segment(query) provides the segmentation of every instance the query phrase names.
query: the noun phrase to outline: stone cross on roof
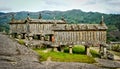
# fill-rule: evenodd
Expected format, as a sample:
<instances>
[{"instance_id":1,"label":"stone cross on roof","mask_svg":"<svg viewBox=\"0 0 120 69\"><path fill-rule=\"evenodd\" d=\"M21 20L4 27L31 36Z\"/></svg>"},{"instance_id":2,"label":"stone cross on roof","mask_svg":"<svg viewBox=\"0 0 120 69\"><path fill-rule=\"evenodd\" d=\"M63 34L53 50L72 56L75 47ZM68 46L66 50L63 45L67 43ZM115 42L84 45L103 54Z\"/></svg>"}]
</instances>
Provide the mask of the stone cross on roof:
<instances>
[{"instance_id":1,"label":"stone cross on roof","mask_svg":"<svg viewBox=\"0 0 120 69\"><path fill-rule=\"evenodd\" d=\"M11 16L12 16L11 20L13 23L14 19L14 13L12 13Z\"/></svg>"},{"instance_id":2,"label":"stone cross on roof","mask_svg":"<svg viewBox=\"0 0 120 69\"><path fill-rule=\"evenodd\" d=\"M30 14L28 12L27 16L27 20L30 20L30 15L29 17Z\"/></svg>"},{"instance_id":3,"label":"stone cross on roof","mask_svg":"<svg viewBox=\"0 0 120 69\"><path fill-rule=\"evenodd\" d=\"M42 17L40 12L39 15L38 19L41 19Z\"/></svg>"},{"instance_id":4,"label":"stone cross on roof","mask_svg":"<svg viewBox=\"0 0 120 69\"><path fill-rule=\"evenodd\" d=\"M104 25L104 17L102 15L100 24L103 25Z\"/></svg>"}]
</instances>

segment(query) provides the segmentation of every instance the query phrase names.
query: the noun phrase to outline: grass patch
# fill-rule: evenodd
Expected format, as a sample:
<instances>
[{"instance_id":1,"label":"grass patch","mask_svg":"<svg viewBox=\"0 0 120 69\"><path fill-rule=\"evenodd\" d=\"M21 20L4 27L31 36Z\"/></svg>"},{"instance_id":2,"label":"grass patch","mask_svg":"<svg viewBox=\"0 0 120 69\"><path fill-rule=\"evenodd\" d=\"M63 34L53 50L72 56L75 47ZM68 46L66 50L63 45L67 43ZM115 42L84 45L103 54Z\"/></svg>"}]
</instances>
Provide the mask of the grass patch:
<instances>
[{"instance_id":1,"label":"grass patch","mask_svg":"<svg viewBox=\"0 0 120 69\"><path fill-rule=\"evenodd\" d=\"M32 49L37 52L40 56L40 61L46 61L49 56L49 55L41 51L43 50L37 48L35 49L36 48Z\"/></svg>"},{"instance_id":2,"label":"grass patch","mask_svg":"<svg viewBox=\"0 0 120 69\"><path fill-rule=\"evenodd\" d=\"M75 45L73 48L72 52L75 54L85 54L85 50L84 46L80 45L79 46ZM69 48L67 46L64 50L65 53L69 53Z\"/></svg>"},{"instance_id":3,"label":"grass patch","mask_svg":"<svg viewBox=\"0 0 120 69\"><path fill-rule=\"evenodd\" d=\"M85 54L85 50L84 46L74 46L73 49L73 53L78 54Z\"/></svg>"},{"instance_id":4,"label":"grass patch","mask_svg":"<svg viewBox=\"0 0 120 69\"><path fill-rule=\"evenodd\" d=\"M64 50L65 53L69 53L69 48L67 47L65 47Z\"/></svg>"},{"instance_id":5,"label":"grass patch","mask_svg":"<svg viewBox=\"0 0 120 69\"><path fill-rule=\"evenodd\" d=\"M93 57L100 57L99 53L94 50L90 49L90 52Z\"/></svg>"},{"instance_id":6,"label":"grass patch","mask_svg":"<svg viewBox=\"0 0 120 69\"><path fill-rule=\"evenodd\" d=\"M50 52L45 53L41 51L43 50L34 49L37 53L41 56L40 61L46 61L48 57L52 57L51 58L52 61L65 62L77 62L90 63L94 63L95 61L93 58L85 55L77 54L72 54L59 52L53 52L52 51Z\"/></svg>"},{"instance_id":7,"label":"grass patch","mask_svg":"<svg viewBox=\"0 0 120 69\"><path fill-rule=\"evenodd\" d=\"M19 39L18 42L19 44L24 45L26 43L21 39Z\"/></svg>"}]
</instances>

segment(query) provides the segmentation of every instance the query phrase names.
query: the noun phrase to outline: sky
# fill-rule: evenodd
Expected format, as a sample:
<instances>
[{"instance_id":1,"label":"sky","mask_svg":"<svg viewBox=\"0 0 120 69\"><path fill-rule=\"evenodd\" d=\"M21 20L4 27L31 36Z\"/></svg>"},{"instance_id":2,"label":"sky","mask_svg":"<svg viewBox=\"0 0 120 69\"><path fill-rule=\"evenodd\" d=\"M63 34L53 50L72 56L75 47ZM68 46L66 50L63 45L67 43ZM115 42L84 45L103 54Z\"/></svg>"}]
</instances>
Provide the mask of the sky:
<instances>
[{"instance_id":1,"label":"sky","mask_svg":"<svg viewBox=\"0 0 120 69\"><path fill-rule=\"evenodd\" d=\"M36 12L45 10L56 11L63 11L75 9L79 9L86 12L90 12L90 11L94 12L98 12L110 14L112 13L113 14L120 14L120 0L0 0L0 12L14 12L25 11Z\"/></svg>"}]
</instances>

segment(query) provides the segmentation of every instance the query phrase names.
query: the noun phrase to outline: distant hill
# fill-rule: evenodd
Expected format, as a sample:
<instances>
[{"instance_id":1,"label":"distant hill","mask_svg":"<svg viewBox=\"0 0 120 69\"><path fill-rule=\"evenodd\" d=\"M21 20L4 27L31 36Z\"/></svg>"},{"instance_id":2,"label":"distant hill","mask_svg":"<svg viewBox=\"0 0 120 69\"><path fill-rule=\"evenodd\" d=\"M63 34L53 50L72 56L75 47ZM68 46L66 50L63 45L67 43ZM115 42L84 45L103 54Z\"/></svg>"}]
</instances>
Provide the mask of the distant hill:
<instances>
[{"instance_id":1,"label":"distant hill","mask_svg":"<svg viewBox=\"0 0 120 69\"><path fill-rule=\"evenodd\" d=\"M54 19L52 18L56 17L56 19L61 19L62 16L64 16L64 17L68 22L69 23L99 23L101 19L101 16L104 16L105 23L109 25L110 23L111 25L117 23L115 22L120 22L120 18L119 20L120 16L120 14L107 14L95 12L84 12L80 10L74 9L73 10L63 11L40 11L41 15L42 13L42 18L45 19ZM0 12L0 23L2 23L9 22L9 21L11 17L10 14L13 12L9 13L4 13ZM14 12L15 14L15 18L18 19L25 19L27 16L28 12L25 11L20 11L22 12ZM38 18L39 12L29 12L30 13L30 17L33 18Z\"/></svg>"},{"instance_id":2,"label":"distant hill","mask_svg":"<svg viewBox=\"0 0 120 69\"><path fill-rule=\"evenodd\" d=\"M32 12L23 11L19 12L14 12L6 13L0 12L0 31L7 30L5 31L9 30L9 25L6 23L10 23L9 22L11 18L11 13L14 13L15 15L15 19L19 20L20 19L24 19L26 18L28 13L29 13L31 18L38 18L39 13L41 13L43 19L53 19L55 17L57 19L61 19L62 15L63 16L65 20L69 23L76 23L74 24L81 23L88 23L92 24L95 23L99 23L101 20L101 16L104 16L104 20L106 24L110 27L109 30L110 31L112 31L118 29L120 30L120 14L107 14L96 12L86 12L76 9L72 9L74 10L62 11L48 11Z\"/></svg>"}]
</instances>

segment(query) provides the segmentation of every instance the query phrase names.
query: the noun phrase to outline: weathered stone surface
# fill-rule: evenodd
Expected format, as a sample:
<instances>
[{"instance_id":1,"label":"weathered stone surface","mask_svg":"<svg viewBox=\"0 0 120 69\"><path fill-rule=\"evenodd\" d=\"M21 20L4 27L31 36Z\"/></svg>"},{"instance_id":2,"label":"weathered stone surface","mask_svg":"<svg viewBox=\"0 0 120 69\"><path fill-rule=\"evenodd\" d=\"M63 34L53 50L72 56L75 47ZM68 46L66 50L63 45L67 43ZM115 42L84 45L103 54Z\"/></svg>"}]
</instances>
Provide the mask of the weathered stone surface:
<instances>
[{"instance_id":1,"label":"weathered stone surface","mask_svg":"<svg viewBox=\"0 0 120 69\"><path fill-rule=\"evenodd\" d=\"M43 62L39 62L38 57L38 56L35 52L28 48L24 46L20 45L15 41L8 38L9 37L1 34L0 34L0 69L103 69L105 68L101 68L93 64L81 63L69 62L71 63L65 62L47 62L49 61Z\"/></svg>"},{"instance_id":2,"label":"weathered stone surface","mask_svg":"<svg viewBox=\"0 0 120 69\"><path fill-rule=\"evenodd\" d=\"M46 69L44 68L45 66L40 64L38 59L39 57L35 52L28 48L24 46L20 45L15 41L8 38L7 36L0 34L0 69L40 69L38 68L42 69Z\"/></svg>"},{"instance_id":3,"label":"weathered stone surface","mask_svg":"<svg viewBox=\"0 0 120 69\"><path fill-rule=\"evenodd\" d=\"M105 68L101 68L94 65L93 64L81 63L69 62L71 63L65 62L42 62L44 65L45 63L46 69L103 69Z\"/></svg>"},{"instance_id":4,"label":"weathered stone surface","mask_svg":"<svg viewBox=\"0 0 120 69\"><path fill-rule=\"evenodd\" d=\"M120 62L118 61L109 60L103 59L96 59L96 60L101 66L109 68L120 68Z\"/></svg>"}]
</instances>

